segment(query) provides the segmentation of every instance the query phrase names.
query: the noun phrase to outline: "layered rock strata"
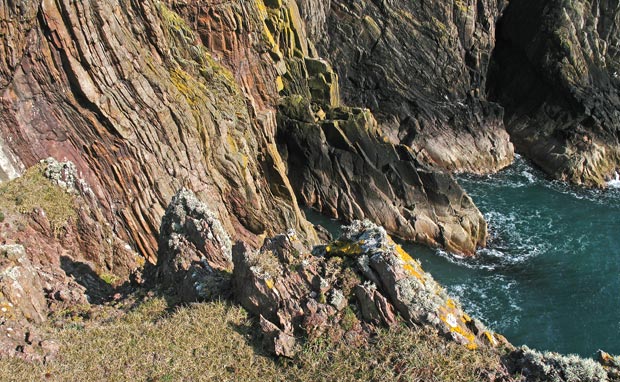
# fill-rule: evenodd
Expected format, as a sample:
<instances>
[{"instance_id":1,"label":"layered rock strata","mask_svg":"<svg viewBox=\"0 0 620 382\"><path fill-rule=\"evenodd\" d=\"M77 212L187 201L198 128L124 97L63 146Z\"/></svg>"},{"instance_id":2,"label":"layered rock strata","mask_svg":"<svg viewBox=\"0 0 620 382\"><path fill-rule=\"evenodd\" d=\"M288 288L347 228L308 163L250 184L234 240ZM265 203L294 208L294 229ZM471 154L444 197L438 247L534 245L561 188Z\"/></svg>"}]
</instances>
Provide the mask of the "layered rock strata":
<instances>
[{"instance_id":1,"label":"layered rock strata","mask_svg":"<svg viewBox=\"0 0 620 382\"><path fill-rule=\"evenodd\" d=\"M302 25L295 21L299 12L295 2L266 3L266 27L270 37L272 57L282 65L276 66L282 79L281 99L279 105L277 137L280 149L288 165L288 176L300 202L329 215L347 221L367 218L383 226L391 233L403 238L441 247L460 254L473 255L477 247L485 245L487 233L485 221L473 203L452 177L420 164L412 150L405 146L392 143L368 109L350 108L341 105L338 76L327 61L315 56L315 48L308 38Z\"/></svg>"},{"instance_id":2,"label":"layered rock strata","mask_svg":"<svg viewBox=\"0 0 620 382\"><path fill-rule=\"evenodd\" d=\"M457 1L453 2L369 1L334 0L320 4L311 0L300 0L302 10L321 55L329 59L339 75L343 99L349 104L371 108L390 140L411 147L418 161L453 171L480 173L494 172L510 164L513 159L513 147L503 126L503 112L500 106L486 100L485 87L491 54L495 46L495 25L506 3L502 1Z\"/></svg>"},{"instance_id":3,"label":"layered rock strata","mask_svg":"<svg viewBox=\"0 0 620 382\"><path fill-rule=\"evenodd\" d=\"M258 235L294 227L311 242L315 240L314 232L297 207L294 195L287 182L284 167L273 142L276 115L254 106L242 91L231 72L223 66L200 44L191 28L162 2L149 0L136 3L122 0L90 1L52 1L0 2L3 15L0 66L0 131L2 138L1 161L5 178L49 156L71 159L91 187L115 233L154 263L156 257L158 228L165 207L177 189L184 185L196 191L220 217L225 229L236 238L259 245ZM242 23L261 26L250 17L258 12L254 6Z\"/></svg>"},{"instance_id":4,"label":"layered rock strata","mask_svg":"<svg viewBox=\"0 0 620 382\"><path fill-rule=\"evenodd\" d=\"M615 2L562 1L556 0L539 1L519 0L510 2L497 29L498 39L493 68L489 77L491 97L502 104L506 111L506 126L518 150L555 178L582 185L603 187L606 180L613 177L620 166L620 132L620 104L618 71L620 67L618 56L620 6Z\"/></svg>"}]
</instances>

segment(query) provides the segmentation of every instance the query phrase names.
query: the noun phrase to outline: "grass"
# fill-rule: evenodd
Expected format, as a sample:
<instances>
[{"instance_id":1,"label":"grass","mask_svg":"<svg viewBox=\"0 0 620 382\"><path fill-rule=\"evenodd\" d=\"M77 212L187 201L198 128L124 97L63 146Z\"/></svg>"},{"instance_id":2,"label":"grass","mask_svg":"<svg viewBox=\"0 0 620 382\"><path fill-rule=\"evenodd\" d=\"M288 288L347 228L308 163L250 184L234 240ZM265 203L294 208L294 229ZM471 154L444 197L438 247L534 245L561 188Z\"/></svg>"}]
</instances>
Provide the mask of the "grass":
<instances>
[{"instance_id":1,"label":"grass","mask_svg":"<svg viewBox=\"0 0 620 382\"><path fill-rule=\"evenodd\" d=\"M47 332L61 344L61 351L57 359L47 364L29 364L18 359L0 359L0 380L5 381L229 381L348 381L361 380L384 381L479 381L485 370L499 367L498 355L468 350L422 330L400 327L390 331L382 331L365 347L351 347L342 342L335 344L323 337L304 345L302 352L293 359L275 359L267 354L260 343L255 321L239 306L221 302L202 303L170 310L164 298L153 298L126 315L106 323L87 323L83 326L68 325L60 329L48 327Z\"/></svg>"},{"instance_id":2,"label":"grass","mask_svg":"<svg viewBox=\"0 0 620 382\"><path fill-rule=\"evenodd\" d=\"M69 219L78 217L75 209L74 198L53 183L43 175L45 164L39 164L27 170L24 175L9 182L0 185L0 210L5 211L2 216L12 211L24 214L31 213L34 209L39 208L44 211L54 232L58 232L67 223Z\"/></svg>"}]
</instances>

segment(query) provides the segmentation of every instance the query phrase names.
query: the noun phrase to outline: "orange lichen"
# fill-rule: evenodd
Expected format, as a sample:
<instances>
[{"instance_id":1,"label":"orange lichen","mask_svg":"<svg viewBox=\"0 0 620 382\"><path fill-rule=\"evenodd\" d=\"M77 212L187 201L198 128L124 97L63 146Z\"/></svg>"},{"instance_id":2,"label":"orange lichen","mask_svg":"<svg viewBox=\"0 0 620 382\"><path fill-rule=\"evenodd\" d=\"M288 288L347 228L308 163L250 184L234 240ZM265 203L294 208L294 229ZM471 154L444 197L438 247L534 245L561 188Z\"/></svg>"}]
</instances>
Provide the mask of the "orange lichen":
<instances>
[{"instance_id":1,"label":"orange lichen","mask_svg":"<svg viewBox=\"0 0 620 382\"><path fill-rule=\"evenodd\" d=\"M266 286L270 289L273 289L274 285L274 281L270 278L266 280L265 281Z\"/></svg>"},{"instance_id":2,"label":"orange lichen","mask_svg":"<svg viewBox=\"0 0 620 382\"><path fill-rule=\"evenodd\" d=\"M425 281L422 275L424 271L422 269L416 261L399 245L390 240L390 244L394 246L395 251L398 258L404 262L403 268L406 272L420 280L424 285Z\"/></svg>"}]
</instances>

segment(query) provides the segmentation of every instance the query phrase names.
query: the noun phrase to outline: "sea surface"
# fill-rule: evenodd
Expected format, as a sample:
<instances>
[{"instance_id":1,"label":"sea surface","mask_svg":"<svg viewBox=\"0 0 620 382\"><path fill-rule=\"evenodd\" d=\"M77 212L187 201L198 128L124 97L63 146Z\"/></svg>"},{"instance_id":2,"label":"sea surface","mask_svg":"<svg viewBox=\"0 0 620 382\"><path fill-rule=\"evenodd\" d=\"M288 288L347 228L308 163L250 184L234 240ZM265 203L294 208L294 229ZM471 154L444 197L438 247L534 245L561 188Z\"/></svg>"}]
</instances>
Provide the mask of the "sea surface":
<instances>
[{"instance_id":1,"label":"sea surface","mask_svg":"<svg viewBox=\"0 0 620 382\"><path fill-rule=\"evenodd\" d=\"M404 248L454 296L458 298L466 311L480 319L491 328L507 337L515 345L527 345L532 348L591 356L599 349L620 355L620 181L612 181L608 190L587 190L548 180L543 174L518 157L513 165L497 174L488 176L458 176L459 183L465 188L484 215L489 225L490 237L487 248L480 250L477 259L462 259L438 250L432 250L419 245L403 244ZM306 211L309 219L324 226L333 232L337 232L339 224L310 211Z\"/></svg>"}]
</instances>

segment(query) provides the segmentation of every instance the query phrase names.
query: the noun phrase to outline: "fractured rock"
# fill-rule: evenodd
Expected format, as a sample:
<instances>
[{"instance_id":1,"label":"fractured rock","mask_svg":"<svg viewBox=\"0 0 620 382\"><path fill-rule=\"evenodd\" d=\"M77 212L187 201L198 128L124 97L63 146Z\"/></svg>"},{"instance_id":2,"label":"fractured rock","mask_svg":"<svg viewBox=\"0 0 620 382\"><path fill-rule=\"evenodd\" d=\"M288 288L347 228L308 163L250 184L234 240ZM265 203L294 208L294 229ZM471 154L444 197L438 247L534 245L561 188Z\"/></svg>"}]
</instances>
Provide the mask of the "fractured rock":
<instances>
[{"instance_id":1,"label":"fractured rock","mask_svg":"<svg viewBox=\"0 0 620 382\"><path fill-rule=\"evenodd\" d=\"M228 277L224 274L232 268L232 259L231 254L232 244L228 234L215 214L190 191L183 187L172 199L162 220L160 231L157 270L157 278L165 285L174 287L184 301L192 301L209 299L224 293L228 283Z\"/></svg>"},{"instance_id":2,"label":"fractured rock","mask_svg":"<svg viewBox=\"0 0 620 382\"><path fill-rule=\"evenodd\" d=\"M274 352L290 358L300 339L328 335L332 339L349 341L353 344L363 340L379 325L391 326L399 322L429 326L442 335L469 348L510 346L503 337L489 330L480 322L469 317L421 267L388 236L385 230L367 221L356 221L351 225L343 228L343 236L328 245L315 247L311 254L291 233L268 239L260 250L253 250L240 242L233 247L233 289L236 300L250 312L260 317L262 329Z\"/></svg>"},{"instance_id":3,"label":"fractured rock","mask_svg":"<svg viewBox=\"0 0 620 382\"><path fill-rule=\"evenodd\" d=\"M442 247L452 252L470 256L474 254L477 248L486 245L487 227L484 218L471 199L449 174L436 171L419 163L410 149L402 145L394 145L381 138L382 133L370 110L341 107L329 110L325 120L318 122L305 122L312 119L305 116L310 107L300 107L304 100L288 96L281 101L279 144L290 170L288 174L301 202L315 208L328 216L346 221L358 219L368 219L381 225L391 233L399 237L437 247Z\"/></svg>"}]
</instances>

